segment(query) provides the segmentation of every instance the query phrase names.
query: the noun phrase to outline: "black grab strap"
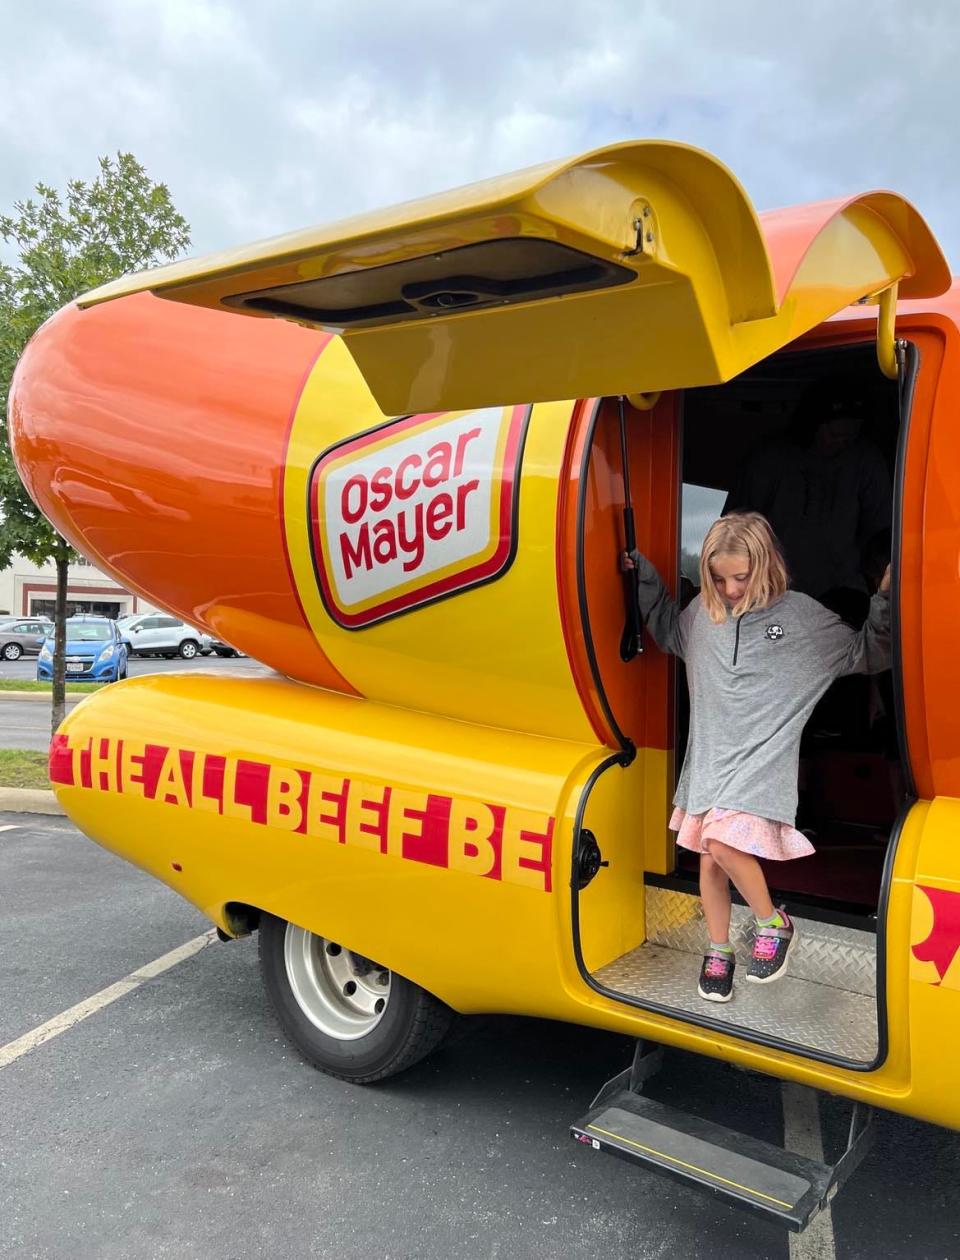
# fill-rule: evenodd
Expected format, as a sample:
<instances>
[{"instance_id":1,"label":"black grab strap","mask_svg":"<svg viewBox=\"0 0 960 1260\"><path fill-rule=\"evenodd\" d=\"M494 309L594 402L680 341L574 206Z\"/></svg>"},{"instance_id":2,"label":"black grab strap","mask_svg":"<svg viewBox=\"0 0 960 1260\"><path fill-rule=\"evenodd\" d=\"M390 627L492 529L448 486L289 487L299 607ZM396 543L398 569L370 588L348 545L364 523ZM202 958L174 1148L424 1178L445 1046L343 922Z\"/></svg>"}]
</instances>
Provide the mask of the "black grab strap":
<instances>
[{"instance_id":1,"label":"black grab strap","mask_svg":"<svg viewBox=\"0 0 960 1260\"><path fill-rule=\"evenodd\" d=\"M620 644L620 656L625 663L643 652L642 635L642 614L640 609L636 569L627 569L623 573L626 616ZM623 517L625 550L630 553L636 550L636 535L630 483L624 395L618 397L621 456L624 497Z\"/></svg>"}]
</instances>

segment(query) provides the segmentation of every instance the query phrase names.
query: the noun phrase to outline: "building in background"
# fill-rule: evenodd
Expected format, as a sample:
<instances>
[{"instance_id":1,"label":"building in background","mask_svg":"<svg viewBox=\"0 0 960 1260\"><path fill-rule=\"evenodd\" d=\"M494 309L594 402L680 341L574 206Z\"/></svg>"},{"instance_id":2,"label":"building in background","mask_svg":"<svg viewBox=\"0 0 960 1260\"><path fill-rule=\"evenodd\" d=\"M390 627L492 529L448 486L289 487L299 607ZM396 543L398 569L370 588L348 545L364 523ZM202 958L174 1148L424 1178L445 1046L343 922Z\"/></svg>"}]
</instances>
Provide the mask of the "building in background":
<instances>
[{"instance_id":1,"label":"building in background","mask_svg":"<svg viewBox=\"0 0 960 1260\"><path fill-rule=\"evenodd\" d=\"M67 616L82 612L117 618L129 613L154 611L154 605L125 589L82 557L68 568ZM15 556L11 565L0 573L0 615L53 617L56 597L56 570L53 561L40 567L19 556Z\"/></svg>"}]
</instances>

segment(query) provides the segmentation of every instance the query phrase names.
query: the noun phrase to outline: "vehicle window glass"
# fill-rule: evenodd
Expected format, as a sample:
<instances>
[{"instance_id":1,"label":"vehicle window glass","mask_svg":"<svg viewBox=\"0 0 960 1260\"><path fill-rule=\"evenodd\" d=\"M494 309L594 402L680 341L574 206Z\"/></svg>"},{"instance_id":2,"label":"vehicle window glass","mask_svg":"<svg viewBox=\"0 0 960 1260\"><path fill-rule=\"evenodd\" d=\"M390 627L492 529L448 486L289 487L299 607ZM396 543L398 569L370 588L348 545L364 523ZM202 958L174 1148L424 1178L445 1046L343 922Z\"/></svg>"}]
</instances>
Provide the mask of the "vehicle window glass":
<instances>
[{"instance_id":1,"label":"vehicle window glass","mask_svg":"<svg viewBox=\"0 0 960 1260\"><path fill-rule=\"evenodd\" d=\"M179 628L183 626L183 623L177 619L170 617L159 617L155 620L158 627L167 628Z\"/></svg>"},{"instance_id":2,"label":"vehicle window glass","mask_svg":"<svg viewBox=\"0 0 960 1260\"><path fill-rule=\"evenodd\" d=\"M157 617L146 617L139 624L140 629L153 629L158 627L161 623L161 619Z\"/></svg>"},{"instance_id":3,"label":"vehicle window glass","mask_svg":"<svg viewBox=\"0 0 960 1260\"><path fill-rule=\"evenodd\" d=\"M113 637L111 627L104 624L88 623L81 623L74 626L68 625L68 639L81 642L94 641L106 641Z\"/></svg>"},{"instance_id":4,"label":"vehicle window glass","mask_svg":"<svg viewBox=\"0 0 960 1260\"><path fill-rule=\"evenodd\" d=\"M713 522L720 517L728 491L687 483L682 485L681 530L681 577L686 579L699 589L700 584L699 567L701 547L706 534Z\"/></svg>"}]
</instances>

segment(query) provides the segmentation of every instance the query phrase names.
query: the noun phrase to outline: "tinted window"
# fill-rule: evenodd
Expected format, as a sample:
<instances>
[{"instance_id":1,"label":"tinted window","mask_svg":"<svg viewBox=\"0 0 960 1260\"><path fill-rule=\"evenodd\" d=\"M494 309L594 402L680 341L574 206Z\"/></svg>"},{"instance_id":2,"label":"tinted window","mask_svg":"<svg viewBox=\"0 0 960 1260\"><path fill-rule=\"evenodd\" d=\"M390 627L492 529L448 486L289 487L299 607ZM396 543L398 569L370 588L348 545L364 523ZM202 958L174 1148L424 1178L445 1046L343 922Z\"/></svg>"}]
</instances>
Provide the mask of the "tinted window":
<instances>
[{"instance_id":1,"label":"tinted window","mask_svg":"<svg viewBox=\"0 0 960 1260\"><path fill-rule=\"evenodd\" d=\"M155 619L158 627L165 628L181 628L185 624L177 619L170 617L159 617Z\"/></svg>"},{"instance_id":2,"label":"tinted window","mask_svg":"<svg viewBox=\"0 0 960 1260\"><path fill-rule=\"evenodd\" d=\"M700 554L704 538L711 525L719 518L728 492L685 482L682 487L681 532L681 574L696 587L700 587L699 568Z\"/></svg>"}]
</instances>

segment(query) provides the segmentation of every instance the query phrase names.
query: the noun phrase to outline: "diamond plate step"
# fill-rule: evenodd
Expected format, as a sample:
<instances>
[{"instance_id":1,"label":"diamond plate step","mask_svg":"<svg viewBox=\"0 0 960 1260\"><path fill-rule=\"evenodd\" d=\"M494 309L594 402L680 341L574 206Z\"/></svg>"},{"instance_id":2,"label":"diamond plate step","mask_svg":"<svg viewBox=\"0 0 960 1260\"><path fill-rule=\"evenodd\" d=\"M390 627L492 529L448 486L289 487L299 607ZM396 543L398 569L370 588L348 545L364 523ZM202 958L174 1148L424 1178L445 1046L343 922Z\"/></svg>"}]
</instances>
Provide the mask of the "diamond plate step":
<instances>
[{"instance_id":1,"label":"diamond plate step","mask_svg":"<svg viewBox=\"0 0 960 1260\"><path fill-rule=\"evenodd\" d=\"M869 1064L875 1060L879 1049L876 999L794 976L792 953L787 976L770 985L753 985L744 979L745 968L737 967L732 1000L725 1004L703 1001L696 991L701 958L689 952L647 943L597 970L593 977L608 991L675 1011L680 1015L728 1025L732 1034L762 1035L859 1064Z\"/></svg>"},{"instance_id":2,"label":"diamond plate step","mask_svg":"<svg viewBox=\"0 0 960 1260\"><path fill-rule=\"evenodd\" d=\"M872 933L797 917L795 921L800 935L791 954L789 970L791 977L874 999L876 991L876 936ZM647 942L702 957L708 937L699 898L689 893L649 886L646 890ZM752 914L747 907L733 905L730 940L744 969L748 963L752 946Z\"/></svg>"}]
</instances>

